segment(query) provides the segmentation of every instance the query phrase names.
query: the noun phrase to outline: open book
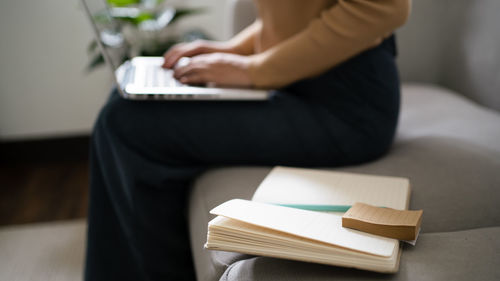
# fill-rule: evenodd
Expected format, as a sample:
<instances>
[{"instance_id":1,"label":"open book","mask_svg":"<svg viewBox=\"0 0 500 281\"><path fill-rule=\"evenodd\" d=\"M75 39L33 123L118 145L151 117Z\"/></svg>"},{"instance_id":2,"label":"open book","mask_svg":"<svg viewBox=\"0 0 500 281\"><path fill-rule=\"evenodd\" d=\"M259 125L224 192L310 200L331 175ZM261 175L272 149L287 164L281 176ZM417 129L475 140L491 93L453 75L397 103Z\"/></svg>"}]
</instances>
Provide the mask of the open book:
<instances>
[{"instance_id":1,"label":"open book","mask_svg":"<svg viewBox=\"0 0 500 281\"><path fill-rule=\"evenodd\" d=\"M210 212L218 216L209 223L206 248L215 250L232 251L244 253L349 267L381 272L396 272L399 266L400 250L398 240L378 236L342 227L342 213L321 212L308 210L317 206L328 209L329 207L346 206L359 202L398 209L407 209L410 195L409 181L403 178L383 177L315 170L277 167L266 178L255 193L253 201L234 199L219 205ZM293 205L298 208L286 207Z\"/></svg>"}]
</instances>

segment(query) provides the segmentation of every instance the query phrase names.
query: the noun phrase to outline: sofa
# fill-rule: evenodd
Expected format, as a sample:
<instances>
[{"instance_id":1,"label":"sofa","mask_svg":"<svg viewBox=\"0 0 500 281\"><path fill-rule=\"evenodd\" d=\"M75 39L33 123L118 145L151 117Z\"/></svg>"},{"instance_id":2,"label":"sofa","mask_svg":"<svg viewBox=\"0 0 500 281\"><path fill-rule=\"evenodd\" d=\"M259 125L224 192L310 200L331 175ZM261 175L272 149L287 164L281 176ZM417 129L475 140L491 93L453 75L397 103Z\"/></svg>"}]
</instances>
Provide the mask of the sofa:
<instances>
[{"instance_id":1,"label":"sofa","mask_svg":"<svg viewBox=\"0 0 500 281\"><path fill-rule=\"evenodd\" d=\"M357 166L330 168L336 170L381 175L405 177L410 179L412 189L410 209L424 209L421 233L415 246L404 244L399 272L395 274L383 274L353 269L227 252L205 250L203 246L206 240L207 224L212 217L209 213L210 209L232 198L250 199L257 187L272 167L223 167L209 170L194 181L189 201L189 218L191 246L198 280L454 280L500 280L500 37L500 1L496 0L415 0L413 4L411 17L406 25L396 32L399 48L398 62L402 81L402 99L400 120L394 143L387 155L375 161ZM250 0L233 0L229 5L230 30L236 32L251 22L255 15L255 8Z\"/></svg>"}]
</instances>

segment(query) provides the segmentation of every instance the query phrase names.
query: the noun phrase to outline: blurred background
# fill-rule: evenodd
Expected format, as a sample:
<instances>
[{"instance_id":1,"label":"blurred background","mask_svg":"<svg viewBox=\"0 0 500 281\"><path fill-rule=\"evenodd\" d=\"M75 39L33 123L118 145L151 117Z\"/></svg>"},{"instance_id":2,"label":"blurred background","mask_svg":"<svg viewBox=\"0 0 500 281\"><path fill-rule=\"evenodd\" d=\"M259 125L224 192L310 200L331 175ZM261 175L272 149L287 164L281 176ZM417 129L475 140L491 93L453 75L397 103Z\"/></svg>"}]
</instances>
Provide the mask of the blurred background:
<instances>
[{"instance_id":1,"label":"blurred background","mask_svg":"<svg viewBox=\"0 0 500 281\"><path fill-rule=\"evenodd\" d=\"M88 190L88 147L92 126L112 87L112 73L98 59L89 22L79 0L0 0L0 280L81 280L84 257ZM439 207L449 208L443 214L454 214L473 186L496 189L498 180L498 115L496 110L500 109L498 51L499 34L498 29L498 0L452 1L417 0L413 3L411 20L399 33L399 63L402 80L407 84L402 117L403 130L399 132L400 142L394 162L398 170L407 172L423 190L431 190L430 196L438 199ZM217 40L227 39L236 27L227 23L232 0L165 0L161 2L182 9L202 9L199 13L191 13L176 21L173 29L180 40L192 37L182 35L190 32ZM493 205L482 204L487 216L480 216L488 227L498 221ZM151 19L150 15L138 14L136 18L122 19L138 26ZM473 193L471 199L492 203L490 194ZM448 194L447 185L458 195L444 205L439 200ZM96 0L125 4L141 0ZM233 15L240 22L249 9ZM383 166L373 166L376 174L387 168ZM488 266L488 262L478 259L477 263ZM443 196L435 196L435 190L440 190ZM459 222L452 230L462 229ZM142 0L146 4L160 0ZM453 253L449 259L457 260ZM431 207L435 200L428 200Z\"/></svg>"},{"instance_id":2,"label":"blurred background","mask_svg":"<svg viewBox=\"0 0 500 281\"><path fill-rule=\"evenodd\" d=\"M86 214L88 175L88 146L92 125L112 86L111 72L102 63L89 67L95 57L88 52L94 36L80 0L14 1L0 0L0 226L77 218L83 218ZM219 40L226 39L230 33L224 24L228 0L165 0L162 4L184 10L195 9L202 10L183 17L175 22L175 31L180 34L194 31L207 37ZM127 3L131 1L122 0L114 2Z\"/></svg>"}]
</instances>

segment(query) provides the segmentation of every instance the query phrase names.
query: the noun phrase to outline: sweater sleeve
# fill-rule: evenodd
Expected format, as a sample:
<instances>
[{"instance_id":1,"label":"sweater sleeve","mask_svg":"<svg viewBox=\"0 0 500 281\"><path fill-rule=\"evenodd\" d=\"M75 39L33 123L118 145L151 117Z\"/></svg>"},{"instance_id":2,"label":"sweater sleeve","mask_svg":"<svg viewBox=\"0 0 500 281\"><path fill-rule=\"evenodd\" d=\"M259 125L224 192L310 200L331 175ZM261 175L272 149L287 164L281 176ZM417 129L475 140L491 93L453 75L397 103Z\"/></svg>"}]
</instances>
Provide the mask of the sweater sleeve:
<instances>
[{"instance_id":1,"label":"sweater sleeve","mask_svg":"<svg viewBox=\"0 0 500 281\"><path fill-rule=\"evenodd\" d=\"M383 37L389 34L398 27L404 24L409 16L410 0L339 0L334 6L322 12L321 16L310 23L307 28L273 47L261 53L252 56L250 68L250 75L255 87L262 88L278 88L304 78L315 76L361 52L374 46L381 42Z\"/></svg>"},{"instance_id":2,"label":"sweater sleeve","mask_svg":"<svg viewBox=\"0 0 500 281\"><path fill-rule=\"evenodd\" d=\"M255 39L257 35L260 31L262 26L261 22L258 18L250 25L244 29L232 38L229 41L229 45L234 49L236 53L243 55L250 55L255 54Z\"/></svg>"}]
</instances>

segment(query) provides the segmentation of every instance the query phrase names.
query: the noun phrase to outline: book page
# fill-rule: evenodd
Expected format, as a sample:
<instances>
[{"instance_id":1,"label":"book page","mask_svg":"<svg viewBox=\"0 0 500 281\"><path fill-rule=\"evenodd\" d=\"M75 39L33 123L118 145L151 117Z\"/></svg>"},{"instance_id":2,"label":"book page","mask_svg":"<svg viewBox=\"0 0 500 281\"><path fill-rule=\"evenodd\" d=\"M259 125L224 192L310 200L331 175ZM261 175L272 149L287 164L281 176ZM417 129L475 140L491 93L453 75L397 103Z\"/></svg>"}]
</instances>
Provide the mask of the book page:
<instances>
[{"instance_id":1,"label":"book page","mask_svg":"<svg viewBox=\"0 0 500 281\"><path fill-rule=\"evenodd\" d=\"M238 199L234 199L224 203L213 209L210 213L245 222L251 224L267 228L318 241L353 250L384 257L390 257L394 252L398 246L398 240L381 237L342 227L342 221L341 216L332 214L315 212L273 205Z\"/></svg>"},{"instance_id":2,"label":"book page","mask_svg":"<svg viewBox=\"0 0 500 281\"><path fill-rule=\"evenodd\" d=\"M356 202L360 202L381 207L387 207L400 210L406 210L408 205L410 189L409 180L404 178L368 175L311 169L280 167L275 167L259 186L252 199L254 201L278 204L301 205L352 205Z\"/></svg>"}]
</instances>

